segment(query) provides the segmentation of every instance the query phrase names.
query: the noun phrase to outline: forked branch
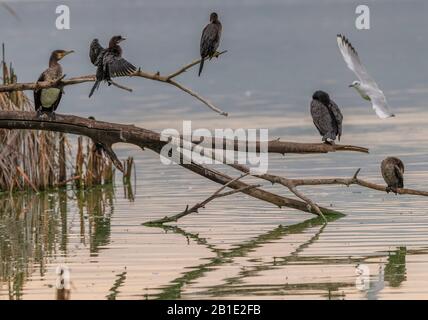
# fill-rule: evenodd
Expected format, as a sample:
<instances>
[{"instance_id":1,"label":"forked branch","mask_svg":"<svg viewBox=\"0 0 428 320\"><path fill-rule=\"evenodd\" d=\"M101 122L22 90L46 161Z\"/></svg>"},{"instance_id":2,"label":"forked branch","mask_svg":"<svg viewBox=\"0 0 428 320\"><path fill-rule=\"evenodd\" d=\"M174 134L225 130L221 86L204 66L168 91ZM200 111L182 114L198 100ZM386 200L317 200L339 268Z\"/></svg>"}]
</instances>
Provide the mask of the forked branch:
<instances>
[{"instance_id":1,"label":"forked branch","mask_svg":"<svg viewBox=\"0 0 428 320\"><path fill-rule=\"evenodd\" d=\"M198 59L189 64L166 76L162 76L159 72L153 73L147 72L140 69L129 75L131 77L139 77L164 83L169 84L183 91L192 96L207 106L207 107L223 116L229 115L207 99L201 96L197 93L175 81L174 78L185 72L190 68L200 63L201 59ZM30 83L17 83L5 85L0 85L0 92L6 92L30 90L40 89L54 87L63 87L88 82L95 82L95 75L88 75L64 79L65 75L60 78L55 80ZM124 90L132 91L132 89L119 84L115 82L112 82L113 85ZM217 57L227 52L227 51L217 53Z\"/></svg>"},{"instance_id":2,"label":"forked branch","mask_svg":"<svg viewBox=\"0 0 428 320\"><path fill-rule=\"evenodd\" d=\"M108 155L111 157L118 169L122 169L111 147L113 144L122 142L133 144L142 148L147 148L161 155L163 147L169 142L162 139L160 133L130 125L125 125L92 120L75 116L64 115L56 114L55 119L37 117L36 112L22 112L0 111L0 128L7 129L25 129L54 131L87 136L97 142L110 147ZM228 184L228 187L234 189L260 200L270 203L279 207L287 207L315 214L319 214L309 209L307 203L294 199L275 194L256 187L248 188L249 185L241 181L233 181L233 178L221 172L196 163L192 161L178 163L183 167L196 173L210 180L223 185ZM297 143L283 142L275 141L275 148L270 148L270 141L268 147L268 152L273 153L286 153L290 152L297 153L319 153L335 151L335 147L339 147L339 151L341 146L331 146L320 143L312 144L301 144L299 148ZM318 207L324 215L333 214L337 214L337 212L330 209ZM218 146L223 149L223 144ZM184 155L181 154L184 160Z\"/></svg>"}]
</instances>

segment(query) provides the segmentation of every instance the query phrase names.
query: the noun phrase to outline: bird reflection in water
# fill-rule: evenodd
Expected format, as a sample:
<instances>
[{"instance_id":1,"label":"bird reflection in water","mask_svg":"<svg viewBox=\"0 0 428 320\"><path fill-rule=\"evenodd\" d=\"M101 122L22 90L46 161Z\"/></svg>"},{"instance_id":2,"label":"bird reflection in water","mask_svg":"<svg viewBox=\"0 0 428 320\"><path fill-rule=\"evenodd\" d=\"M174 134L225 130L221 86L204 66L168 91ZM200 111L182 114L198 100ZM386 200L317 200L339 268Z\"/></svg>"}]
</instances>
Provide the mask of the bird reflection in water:
<instances>
[{"instance_id":1,"label":"bird reflection in water","mask_svg":"<svg viewBox=\"0 0 428 320\"><path fill-rule=\"evenodd\" d=\"M71 278L71 272L69 267L65 265L58 265L55 272L56 274L56 300L70 300L71 296L71 289L72 285Z\"/></svg>"}]
</instances>

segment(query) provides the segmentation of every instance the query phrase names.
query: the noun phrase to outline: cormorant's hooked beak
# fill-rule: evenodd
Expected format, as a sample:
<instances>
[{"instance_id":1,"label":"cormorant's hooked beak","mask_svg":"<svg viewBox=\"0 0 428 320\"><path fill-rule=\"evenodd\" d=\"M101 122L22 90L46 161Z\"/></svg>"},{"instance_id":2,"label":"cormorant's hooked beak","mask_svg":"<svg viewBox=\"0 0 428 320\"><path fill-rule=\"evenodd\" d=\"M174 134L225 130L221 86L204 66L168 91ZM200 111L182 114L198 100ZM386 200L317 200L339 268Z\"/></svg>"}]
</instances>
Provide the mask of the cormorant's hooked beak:
<instances>
[{"instance_id":1,"label":"cormorant's hooked beak","mask_svg":"<svg viewBox=\"0 0 428 320\"><path fill-rule=\"evenodd\" d=\"M74 50L69 50L71 51L65 51L62 56L62 58L72 53L74 53Z\"/></svg>"},{"instance_id":2,"label":"cormorant's hooked beak","mask_svg":"<svg viewBox=\"0 0 428 320\"><path fill-rule=\"evenodd\" d=\"M121 37L118 42L122 42L123 41L127 39L123 37L122 37Z\"/></svg>"},{"instance_id":3,"label":"cormorant's hooked beak","mask_svg":"<svg viewBox=\"0 0 428 320\"><path fill-rule=\"evenodd\" d=\"M354 87L356 85L353 84L351 84L347 87Z\"/></svg>"}]
</instances>

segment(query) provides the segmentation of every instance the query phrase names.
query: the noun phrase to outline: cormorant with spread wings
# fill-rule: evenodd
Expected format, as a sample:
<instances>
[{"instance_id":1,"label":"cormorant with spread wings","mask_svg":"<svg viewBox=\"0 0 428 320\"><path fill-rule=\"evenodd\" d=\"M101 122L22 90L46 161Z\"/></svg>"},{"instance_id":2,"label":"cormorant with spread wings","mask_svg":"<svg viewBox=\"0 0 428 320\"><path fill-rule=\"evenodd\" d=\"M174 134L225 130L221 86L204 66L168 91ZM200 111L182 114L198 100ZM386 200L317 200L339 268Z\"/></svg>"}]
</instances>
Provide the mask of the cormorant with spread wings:
<instances>
[{"instance_id":1,"label":"cormorant with spread wings","mask_svg":"<svg viewBox=\"0 0 428 320\"><path fill-rule=\"evenodd\" d=\"M102 81L106 81L111 86L111 77L125 76L129 75L136 71L136 67L127 61L122 56L122 49L118 44L126 39L119 35L112 37L109 43L109 47L105 49L100 45L98 39L94 39L90 45L89 56L92 63L97 67L96 80L89 95L91 97Z\"/></svg>"}]
</instances>

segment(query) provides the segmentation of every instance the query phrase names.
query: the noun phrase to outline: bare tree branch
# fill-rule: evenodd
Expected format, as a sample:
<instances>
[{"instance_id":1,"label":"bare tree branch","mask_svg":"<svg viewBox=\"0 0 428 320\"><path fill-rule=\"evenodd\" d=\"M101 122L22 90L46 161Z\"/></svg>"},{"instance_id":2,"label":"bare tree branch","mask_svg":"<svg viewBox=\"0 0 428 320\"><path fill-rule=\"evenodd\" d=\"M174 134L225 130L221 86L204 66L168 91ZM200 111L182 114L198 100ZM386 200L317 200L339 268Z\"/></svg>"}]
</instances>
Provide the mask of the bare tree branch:
<instances>
[{"instance_id":1,"label":"bare tree branch","mask_svg":"<svg viewBox=\"0 0 428 320\"><path fill-rule=\"evenodd\" d=\"M289 181L296 186L323 185L344 185L348 186L353 185L357 185L378 191L387 192L387 186L383 185L376 184L365 180L360 179L357 177L361 169L358 169L352 178L336 178L314 179L290 179ZM428 191L424 191L412 189L402 188L397 188L397 194L402 194L424 196L428 196Z\"/></svg>"},{"instance_id":2,"label":"bare tree branch","mask_svg":"<svg viewBox=\"0 0 428 320\"><path fill-rule=\"evenodd\" d=\"M228 116L228 113L223 111L205 98L204 98L197 93L179 83L172 79L185 72L190 68L200 63L201 59L198 59L189 64L166 76L162 76L159 72L153 73L146 72L140 69L129 75L131 77L139 77L164 83L169 84L183 91L197 99L207 106L207 107L223 116ZM17 83L5 85L0 85L0 92L9 92L16 91L33 90L54 87L63 87L88 82L95 82L95 75L88 75L70 78L66 80L64 79L65 75L59 79L48 81L29 83ZM131 91L133 90L115 82L112 82L113 85L124 90ZM228 51L224 51L217 54L217 57L226 52Z\"/></svg>"},{"instance_id":3,"label":"bare tree branch","mask_svg":"<svg viewBox=\"0 0 428 320\"><path fill-rule=\"evenodd\" d=\"M185 72L192 67L196 65L199 65L202 59L198 59L183 67L167 76L166 80L170 80L175 77ZM213 56L217 58L221 55L227 52L227 50L225 50L221 52L215 52L217 53ZM203 60L205 60L209 59L209 57L207 57Z\"/></svg>"},{"instance_id":4,"label":"bare tree branch","mask_svg":"<svg viewBox=\"0 0 428 320\"><path fill-rule=\"evenodd\" d=\"M37 117L36 112L8 111L0 111L0 128L7 129L22 129L43 130L61 132L87 136L93 139L94 141L108 145L112 145L120 142L133 144L142 148L147 147L150 149L154 147L162 147L170 142L156 132L146 129L137 127L133 125L128 125L98 121L71 115L56 114L55 119ZM354 151L367 150L366 148L355 146L333 145L322 143L300 143L274 140L267 142L267 152L279 154L292 153L300 154L317 153L324 153L338 151ZM226 144L212 145L216 149L221 149L225 150L230 145ZM235 151L239 151L239 140L231 144ZM259 150L260 142L256 142L257 150ZM199 140L194 142L199 144Z\"/></svg>"},{"instance_id":5,"label":"bare tree branch","mask_svg":"<svg viewBox=\"0 0 428 320\"><path fill-rule=\"evenodd\" d=\"M7 129L25 129L55 131L87 136L97 142L103 143L103 145L109 146L120 142L133 144L143 148L147 148L157 153L161 153L162 149L169 141L162 141L160 134L153 131L129 125L118 124L92 120L75 116L63 115L57 114L55 119L43 118L37 117L36 112L0 111L0 128ZM287 207L315 214L319 214L309 209L307 203L298 200L277 195L259 188L245 188L249 185L239 181L231 181L235 180L229 176L211 168L206 167L191 161L187 163L178 163L183 167L196 173L210 180L223 185L227 184L232 189L242 189L241 192L255 198L275 205L279 207ZM329 152L324 149L327 146L323 144L303 144L299 150L296 143L292 143L291 151L304 153L317 151L320 152ZM282 147L274 150L269 149L269 152L288 152L288 142L281 142ZM327 208L319 207L320 211L325 215L336 214L339 212ZM320 145L319 149L314 149L313 145ZM331 146L327 147L331 148L335 149Z\"/></svg>"}]
</instances>

